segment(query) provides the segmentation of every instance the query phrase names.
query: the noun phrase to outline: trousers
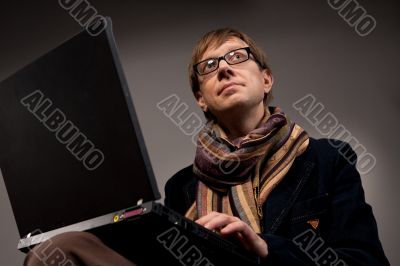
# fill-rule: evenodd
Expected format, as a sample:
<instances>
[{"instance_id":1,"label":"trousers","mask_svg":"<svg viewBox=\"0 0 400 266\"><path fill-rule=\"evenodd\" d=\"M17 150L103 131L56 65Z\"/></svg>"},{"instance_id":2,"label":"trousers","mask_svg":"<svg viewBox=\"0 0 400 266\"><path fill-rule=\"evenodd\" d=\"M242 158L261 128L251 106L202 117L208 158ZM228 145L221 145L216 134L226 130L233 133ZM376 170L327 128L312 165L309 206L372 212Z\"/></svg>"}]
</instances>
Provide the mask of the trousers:
<instances>
[{"instance_id":1,"label":"trousers","mask_svg":"<svg viewBox=\"0 0 400 266\"><path fill-rule=\"evenodd\" d=\"M26 256L24 262L24 266L137 266L135 264L108 247L98 238L93 234L86 232L67 232L55 236L33 248Z\"/></svg>"}]
</instances>

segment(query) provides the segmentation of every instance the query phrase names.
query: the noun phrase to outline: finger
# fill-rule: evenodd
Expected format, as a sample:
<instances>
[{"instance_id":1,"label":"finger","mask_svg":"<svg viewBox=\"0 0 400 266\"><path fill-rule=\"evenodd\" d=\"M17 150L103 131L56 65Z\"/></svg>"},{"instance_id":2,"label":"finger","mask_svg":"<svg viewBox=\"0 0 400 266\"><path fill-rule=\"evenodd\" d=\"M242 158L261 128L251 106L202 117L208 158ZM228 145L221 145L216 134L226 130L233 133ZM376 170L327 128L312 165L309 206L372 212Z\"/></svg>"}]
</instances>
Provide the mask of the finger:
<instances>
[{"instance_id":1,"label":"finger","mask_svg":"<svg viewBox=\"0 0 400 266\"><path fill-rule=\"evenodd\" d=\"M252 232L252 231L247 224L240 220L237 220L228 224L223 228L221 229L221 233L223 234L230 235L236 233L240 233L245 235L246 236Z\"/></svg>"},{"instance_id":2,"label":"finger","mask_svg":"<svg viewBox=\"0 0 400 266\"><path fill-rule=\"evenodd\" d=\"M242 244L245 249L254 252L259 256L264 257L268 255L268 247L267 243L256 234L247 224L242 221L231 223L221 230L221 235L234 235Z\"/></svg>"},{"instance_id":3,"label":"finger","mask_svg":"<svg viewBox=\"0 0 400 266\"><path fill-rule=\"evenodd\" d=\"M218 229L217 230L219 231L222 228L228 225L228 224L236 222L236 221L240 219L237 218L229 215L224 214L220 214L220 215L215 216L206 223L204 225L207 229L214 230Z\"/></svg>"},{"instance_id":4,"label":"finger","mask_svg":"<svg viewBox=\"0 0 400 266\"><path fill-rule=\"evenodd\" d=\"M246 247L248 247L252 245L257 241L258 241L258 235L244 222L240 220L227 225L219 232L223 235L235 235L235 237L239 239L240 242Z\"/></svg>"},{"instance_id":5,"label":"finger","mask_svg":"<svg viewBox=\"0 0 400 266\"><path fill-rule=\"evenodd\" d=\"M222 213L216 212L212 212L208 214L204 216L203 216L195 221L197 223L204 226L204 225L215 217L221 214Z\"/></svg>"}]
</instances>

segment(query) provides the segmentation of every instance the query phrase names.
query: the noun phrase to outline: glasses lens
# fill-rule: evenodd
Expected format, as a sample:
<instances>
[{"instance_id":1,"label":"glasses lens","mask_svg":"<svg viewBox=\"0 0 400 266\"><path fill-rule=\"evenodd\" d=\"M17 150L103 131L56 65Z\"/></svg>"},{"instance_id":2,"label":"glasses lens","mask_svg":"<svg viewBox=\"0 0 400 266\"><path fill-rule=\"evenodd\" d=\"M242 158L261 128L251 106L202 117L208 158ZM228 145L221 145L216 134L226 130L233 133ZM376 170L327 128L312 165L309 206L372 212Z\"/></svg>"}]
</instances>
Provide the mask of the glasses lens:
<instances>
[{"instance_id":1,"label":"glasses lens","mask_svg":"<svg viewBox=\"0 0 400 266\"><path fill-rule=\"evenodd\" d=\"M242 48L240 49L234 50L228 53L224 56L224 60L229 64L232 65L241 63L249 59L249 55L248 48ZM196 70L200 75L204 75L214 71L218 68L218 64L220 59L223 59L221 58L211 58L197 64L196 66Z\"/></svg>"},{"instance_id":2,"label":"glasses lens","mask_svg":"<svg viewBox=\"0 0 400 266\"><path fill-rule=\"evenodd\" d=\"M205 61L200 63L197 65L197 69L198 73L202 75L205 74L209 73L213 71L217 68L218 64L218 60L216 59L209 59Z\"/></svg>"},{"instance_id":3,"label":"glasses lens","mask_svg":"<svg viewBox=\"0 0 400 266\"><path fill-rule=\"evenodd\" d=\"M245 61L249 59L249 55L246 49L240 49L232 51L225 55L225 60L230 64L237 64Z\"/></svg>"}]
</instances>

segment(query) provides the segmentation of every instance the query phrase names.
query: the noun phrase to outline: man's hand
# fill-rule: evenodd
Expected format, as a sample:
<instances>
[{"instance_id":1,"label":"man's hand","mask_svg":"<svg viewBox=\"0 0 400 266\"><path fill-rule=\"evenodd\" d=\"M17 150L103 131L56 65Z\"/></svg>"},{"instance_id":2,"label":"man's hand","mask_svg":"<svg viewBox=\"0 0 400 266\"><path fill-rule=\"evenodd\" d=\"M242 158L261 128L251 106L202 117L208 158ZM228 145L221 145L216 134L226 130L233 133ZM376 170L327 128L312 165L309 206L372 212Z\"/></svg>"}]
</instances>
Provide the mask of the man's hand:
<instances>
[{"instance_id":1,"label":"man's hand","mask_svg":"<svg viewBox=\"0 0 400 266\"><path fill-rule=\"evenodd\" d=\"M266 242L257 234L253 231L251 227L241 220L239 218L225 214L217 212L212 212L195 221L195 222L205 227L210 230L217 231L224 237L229 236L234 236L240 240L246 250L250 251L256 254L262 258L265 258L268 254L268 246Z\"/></svg>"}]
</instances>

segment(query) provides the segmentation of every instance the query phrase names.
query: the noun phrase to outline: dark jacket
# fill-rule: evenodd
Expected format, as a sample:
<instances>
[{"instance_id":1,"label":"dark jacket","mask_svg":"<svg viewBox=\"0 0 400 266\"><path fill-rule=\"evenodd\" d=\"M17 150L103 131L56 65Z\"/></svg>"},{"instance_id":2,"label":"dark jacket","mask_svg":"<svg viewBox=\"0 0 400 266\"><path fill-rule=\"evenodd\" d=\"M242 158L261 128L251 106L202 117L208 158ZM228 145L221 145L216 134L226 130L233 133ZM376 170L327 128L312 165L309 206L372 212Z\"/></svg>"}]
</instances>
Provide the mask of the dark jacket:
<instances>
[{"instance_id":1,"label":"dark jacket","mask_svg":"<svg viewBox=\"0 0 400 266\"><path fill-rule=\"evenodd\" d=\"M288 173L277 187L273 189L263 206L264 217L262 221L263 229L261 236L268 244L269 254L263 264L268 265L389 265L379 240L376 222L371 207L366 203L359 173L354 165L346 159L356 155L348 144L334 141L336 147L342 144L341 148L334 148L327 139L317 140L310 138L310 143L307 149L301 156L297 157ZM188 166L177 173L167 182L165 189L165 205L180 213L184 214L194 201L196 193L196 178L192 171L192 166Z\"/></svg>"}]
</instances>

